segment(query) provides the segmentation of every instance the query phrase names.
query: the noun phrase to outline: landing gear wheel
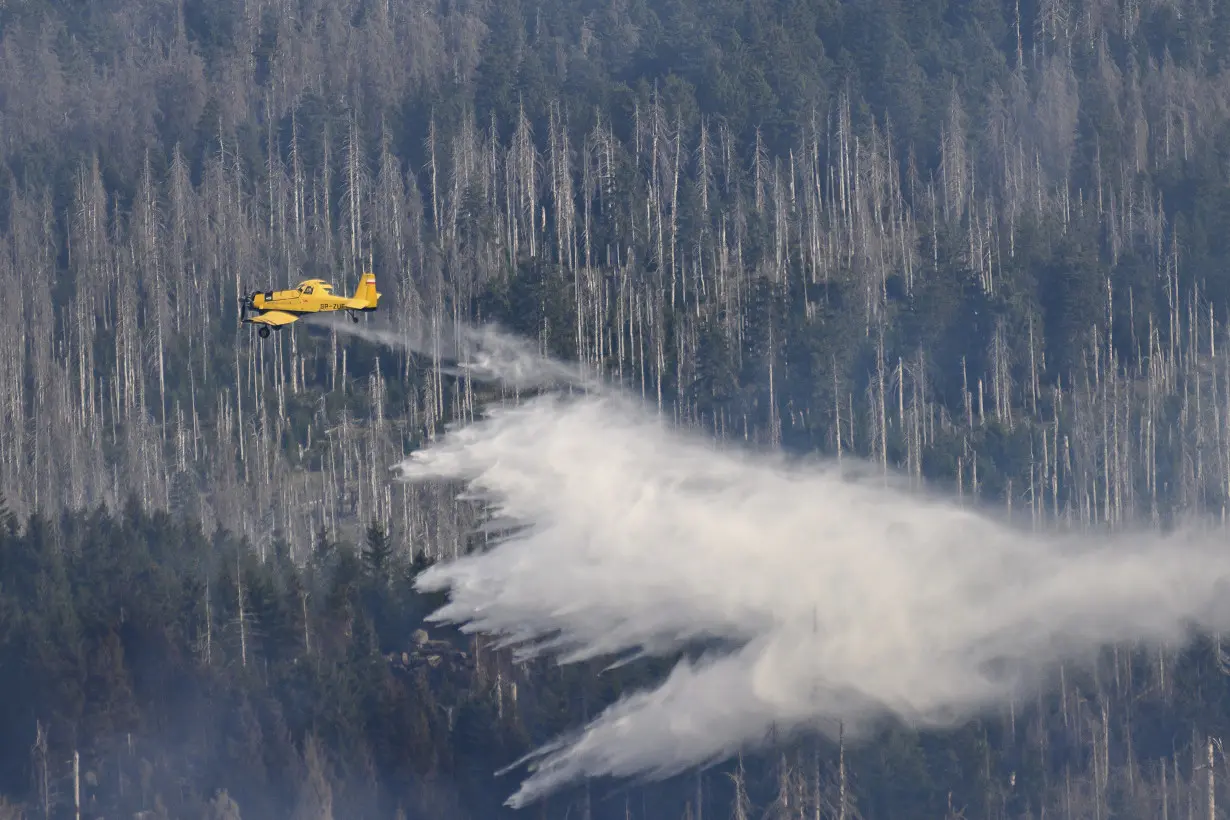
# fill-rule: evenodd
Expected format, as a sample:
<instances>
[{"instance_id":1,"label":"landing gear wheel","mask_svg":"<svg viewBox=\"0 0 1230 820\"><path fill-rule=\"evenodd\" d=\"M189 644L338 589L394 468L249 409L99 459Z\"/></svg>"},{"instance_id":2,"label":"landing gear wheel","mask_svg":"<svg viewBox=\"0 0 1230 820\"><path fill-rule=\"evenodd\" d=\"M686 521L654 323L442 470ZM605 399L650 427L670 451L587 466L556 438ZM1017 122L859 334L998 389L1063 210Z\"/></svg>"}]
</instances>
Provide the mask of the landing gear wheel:
<instances>
[{"instance_id":1,"label":"landing gear wheel","mask_svg":"<svg viewBox=\"0 0 1230 820\"><path fill-rule=\"evenodd\" d=\"M265 338L269 337L270 333L270 329L267 325L263 325L259 328L258 333L261 338Z\"/></svg>"},{"instance_id":2,"label":"landing gear wheel","mask_svg":"<svg viewBox=\"0 0 1230 820\"><path fill-rule=\"evenodd\" d=\"M359 317L356 312L351 312L350 315L351 320L355 323L359 323Z\"/></svg>"}]
</instances>

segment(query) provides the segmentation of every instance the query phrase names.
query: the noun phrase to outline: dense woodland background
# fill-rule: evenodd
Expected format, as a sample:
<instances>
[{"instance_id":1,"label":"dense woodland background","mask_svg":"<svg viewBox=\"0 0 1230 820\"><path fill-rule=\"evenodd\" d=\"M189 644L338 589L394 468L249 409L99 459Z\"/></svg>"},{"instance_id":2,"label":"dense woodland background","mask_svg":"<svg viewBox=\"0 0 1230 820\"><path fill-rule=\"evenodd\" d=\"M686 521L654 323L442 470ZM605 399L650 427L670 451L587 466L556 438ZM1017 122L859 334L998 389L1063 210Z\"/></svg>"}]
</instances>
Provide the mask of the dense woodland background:
<instances>
[{"instance_id":1,"label":"dense woodland background","mask_svg":"<svg viewBox=\"0 0 1230 820\"><path fill-rule=\"evenodd\" d=\"M513 664L478 641L414 633L433 606L410 588L415 569L465 548L466 515L445 489L390 484L387 469L453 419L477 413L490 388L442 375L436 362L299 325L263 341L237 323L240 293L322 274L349 291L370 261L385 296L379 317L449 337L459 322L494 321L622 380L680 422L768 447L861 456L1010 510L1033 527L1108 528L1197 518L1222 527L1230 497L1230 277L1230 5L1200 0L239 0L8 0L0 6L0 481L6 504L0 558L0 818L495 818L516 783L491 773L612 699L651 667L597 677L590 669ZM808 739L658 785L592 784L521 813L537 817L1183 818L1224 816L1230 797L1228 669L1218 641L1179 656L1112 651L1091 677L1068 669L1054 694L943 736L890 729L872 744L847 747Z\"/></svg>"}]
</instances>

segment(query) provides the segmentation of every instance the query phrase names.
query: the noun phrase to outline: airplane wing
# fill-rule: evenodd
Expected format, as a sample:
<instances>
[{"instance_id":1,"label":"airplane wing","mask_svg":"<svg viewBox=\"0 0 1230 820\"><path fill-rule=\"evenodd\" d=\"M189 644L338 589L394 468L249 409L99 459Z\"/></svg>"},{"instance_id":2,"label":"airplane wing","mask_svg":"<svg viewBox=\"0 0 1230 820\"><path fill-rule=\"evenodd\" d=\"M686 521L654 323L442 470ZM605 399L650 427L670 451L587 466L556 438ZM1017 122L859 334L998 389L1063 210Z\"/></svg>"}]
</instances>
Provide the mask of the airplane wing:
<instances>
[{"instance_id":1,"label":"airplane wing","mask_svg":"<svg viewBox=\"0 0 1230 820\"><path fill-rule=\"evenodd\" d=\"M297 320L298 316L284 311L272 310L254 317L246 318L243 320L246 322L277 326L287 325Z\"/></svg>"}]
</instances>

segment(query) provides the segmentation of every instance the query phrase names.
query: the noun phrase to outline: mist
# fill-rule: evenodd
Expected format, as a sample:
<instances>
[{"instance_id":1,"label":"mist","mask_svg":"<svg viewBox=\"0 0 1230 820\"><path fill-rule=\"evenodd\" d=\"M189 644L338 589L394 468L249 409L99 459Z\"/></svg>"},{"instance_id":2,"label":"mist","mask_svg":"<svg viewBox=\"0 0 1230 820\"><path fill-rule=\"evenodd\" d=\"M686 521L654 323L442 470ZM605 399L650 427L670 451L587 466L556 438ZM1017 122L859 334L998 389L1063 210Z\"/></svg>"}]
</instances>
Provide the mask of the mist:
<instances>
[{"instance_id":1,"label":"mist","mask_svg":"<svg viewBox=\"0 0 1230 820\"><path fill-rule=\"evenodd\" d=\"M1180 648L1198 633L1230 629L1230 554L1217 537L1194 530L1086 535L1030 532L943 495L915 490L859 460L796 459L721 446L697 433L671 427L649 406L608 386L578 394L543 393L515 406L497 407L397 465L400 481L458 480L499 519L524 525L486 551L432 566L417 579L418 589L450 594L431 620L493 635L525 657L551 654L563 662L632 655L670 655L701 640L732 647L680 662L656 688L628 695L586 725L512 765L528 764L529 776L506 803L520 808L584 777L664 778L763 744L770 734L812 729L856 739L889 718L923 728L948 728L1038 690L1059 661L1085 663L1108 644ZM505 359L491 359L488 374L498 378L507 359L512 380L557 371L507 337Z\"/></svg>"}]
</instances>

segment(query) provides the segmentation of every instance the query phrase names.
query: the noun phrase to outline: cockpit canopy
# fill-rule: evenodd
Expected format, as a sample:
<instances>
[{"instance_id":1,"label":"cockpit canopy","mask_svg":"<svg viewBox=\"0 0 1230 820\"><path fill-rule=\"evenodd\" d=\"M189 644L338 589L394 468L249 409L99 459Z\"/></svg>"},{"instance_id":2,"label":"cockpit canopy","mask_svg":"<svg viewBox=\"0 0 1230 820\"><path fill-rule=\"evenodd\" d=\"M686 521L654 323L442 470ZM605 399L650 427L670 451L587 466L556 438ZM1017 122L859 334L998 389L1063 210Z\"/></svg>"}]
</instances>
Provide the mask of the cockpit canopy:
<instances>
[{"instance_id":1,"label":"cockpit canopy","mask_svg":"<svg viewBox=\"0 0 1230 820\"><path fill-rule=\"evenodd\" d=\"M299 286L298 291L305 295L311 295L318 290L324 294L328 294L332 292L333 288L330 284L321 280L304 280Z\"/></svg>"}]
</instances>

